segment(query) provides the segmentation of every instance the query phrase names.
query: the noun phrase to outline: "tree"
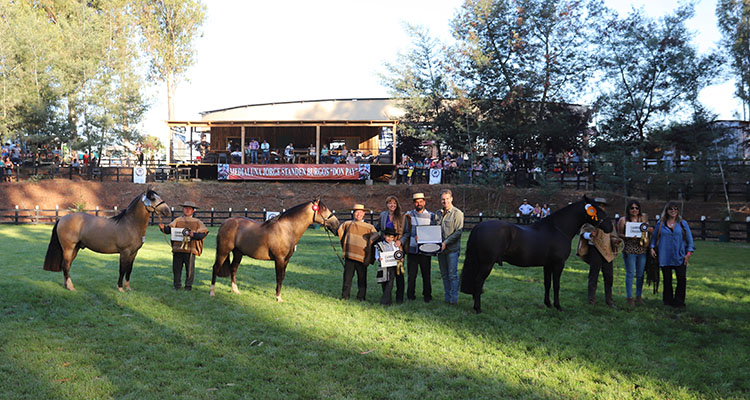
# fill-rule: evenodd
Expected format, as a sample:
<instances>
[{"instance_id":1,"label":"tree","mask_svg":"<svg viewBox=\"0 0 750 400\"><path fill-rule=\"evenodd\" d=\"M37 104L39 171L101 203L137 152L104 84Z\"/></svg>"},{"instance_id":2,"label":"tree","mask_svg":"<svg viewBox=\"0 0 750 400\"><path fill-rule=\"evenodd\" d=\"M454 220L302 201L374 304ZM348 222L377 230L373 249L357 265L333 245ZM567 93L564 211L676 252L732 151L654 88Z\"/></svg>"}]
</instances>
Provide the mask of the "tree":
<instances>
[{"instance_id":1,"label":"tree","mask_svg":"<svg viewBox=\"0 0 750 400\"><path fill-rule=\"evenodd\" d=\"M205 18L205 7L200 0L134 0L134 5L143 40L143 46L150 57L152 77L165 83L167 88L168 108L168 120L174 120L174 98L176 87L181 77L194 62L195 51L193 45ZM170 137L170 161L173 161L173 154L172 141Z\"/></svg>"},{"instance_id":2,"label":"tree","mask_svg":"<svg viewBox=\"0 0 750 400\"><path fill-rule=\"evenodd\" d=\"M730 61L732 71L736 81L736 94L741 100L743 104L743 119L747 119L750 108L750 5L747 1L731 0L719 0L717 3L716 12L719 28L722 34L721 44L727 57Z\"/></svg>"},{"instance_id":3,"label":"tree","mask_svg":"<svg viewBox=\"0 0 750 400\"><path fill-rule=\"evenodd\" d=\"M605 88L595 104L603 120L600 129L605 134L601 139L623 143L642 143L648 136L649 132L662 126L669 120L675 120L675 111L682 111L688 118L698 103L697 98L698 92L712 81L719 66L719 59L715 54L699 55L690 41L693 34L687 30L685 23L694 13L692 5L684 5L677 8L673 13L656 20L647 17L642 10L635 10L623 19L611 12L603 18L597 39L598 50L596 61L605 78L601 85Z\"/></svg>"},{"instance_id":4,"label":"tree","mask_svg":"<svg viewBox=\"0 0 750 400\"><path fill-rule=\"evenodd\" d=\"M480 134L486 139L497 139L510 148L535 147L557 145L561 142L567 147L577 144L583 131L572 127L585 126L587 121L583 120L573 124L557 122L568 119L560 116L575 111L567 106L573 99L577 99L586 84L590 67L589 20L596 1L562 0L470 0L465 2L452 24L458 44L453 54L456 73L469 89L469 95L479 107ZM578 116L587 118L589 114L584 112Z\"/></svg>"},{"instance_id":5,"label":"tree","mask_svg":"<svg viewBox=\"0 0 750 400\"><path fill-rule=\"evenodd\" d=\"M461 147L461 143L456 142L457 136L451 100L452 94L447 77L444 59L445 55L439 42L430 36L429 31L423 27L405 24L405 29L413 40L413 47L406 53L399 53L396 64L385 64L386 73L381 75L381 80L390 90L393 97L398 98L406 113L402 120L400 139L405 144L410 142L410 150L413 144L425 139L436 139L445 144L451 143L452 147ZM412 137L417 140L405 140L402 136Z\"/></svg>"}]
</instances>

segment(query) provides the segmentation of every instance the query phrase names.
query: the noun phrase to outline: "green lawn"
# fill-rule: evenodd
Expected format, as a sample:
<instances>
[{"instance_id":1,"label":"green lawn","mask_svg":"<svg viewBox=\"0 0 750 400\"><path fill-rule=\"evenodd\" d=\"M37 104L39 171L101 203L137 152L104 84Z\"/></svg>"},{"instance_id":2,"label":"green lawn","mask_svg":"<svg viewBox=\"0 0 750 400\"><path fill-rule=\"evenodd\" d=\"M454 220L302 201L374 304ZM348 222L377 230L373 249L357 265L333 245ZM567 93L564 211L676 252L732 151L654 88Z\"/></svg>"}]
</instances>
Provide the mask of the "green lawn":
<instances>
[{"instance_id":1,"label":"green lawn","mask_svg":"<svg viewBox=\"0 0 750 400\"><path fill-rule=\"evenodd\" d=\"M433 263L434 302L427 304L420 300L385 308L378 304L380 291L371 266L366 303L339 300L343 272L323 230L309 230L303 237L287 271L283 289L284 303L275 303L273 264L245 258L237 276L241 295L232 295L227 278L220 278L214 299L208 296L214 252L216 227L207 241L205 252L197 261L196 286L191 293L171 289L171 256L162 235L153 227L136 260L131 282L133 292L116 292L118 256L81 251L71 270L76 293L62 289L62 275L41 270L52 226L0 226L0 375L0 398L54 399L275 398L357 398L361 399L588 398L616 399L747 398L750 394L750 245L700 242L688 271L687 311L679 312L664 307L648 287L645 297L647 305L630 312L625 308L623 259L616 259L615 290L618 309L585 305L587 266L571 256L562 277L562 313L543 306L542 268L497 267L486 283L482 315L473 314L470 297L461 293L458 307L445 305L436 259Z\"/></svg>"}]
</instances>

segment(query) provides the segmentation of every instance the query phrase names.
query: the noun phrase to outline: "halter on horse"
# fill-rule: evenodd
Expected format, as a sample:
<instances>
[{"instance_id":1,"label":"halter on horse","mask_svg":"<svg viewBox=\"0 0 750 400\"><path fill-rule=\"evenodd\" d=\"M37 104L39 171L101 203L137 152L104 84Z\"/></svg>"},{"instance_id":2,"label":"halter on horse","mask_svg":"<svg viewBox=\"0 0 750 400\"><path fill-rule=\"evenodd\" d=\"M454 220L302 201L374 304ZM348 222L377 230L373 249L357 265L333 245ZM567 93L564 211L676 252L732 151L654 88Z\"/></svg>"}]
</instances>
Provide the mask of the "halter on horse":
<instances>
[{"instance_id":1,"label":"halter on horse","mask_svg":"<svg viewBox=\"0 0 750 400\"><path fill-rule=\"evenodd\" d=\"M210 296L215 296L214 286L217 276L226 277L231 275L232 292L239 294L236 282L236 278L238 267L244 255L260 260L274 260L276 273L276 295L277 301L282 302L281 289L287 265L300 238L311 223L318 223L334 233L338 229L339 221L320 199L316 198L312 201L300 204L288 210L277 217L261 223L242 217L229 218L223 222L217 235L216 259L213 268ZM230 251L232 256L230 261Z\"/></svg>"},{"instance_id":2,"label":"halter on horse","mask_svg":"<svg viewBox=\"0 0 750 400\"><path fill-rule=\"evenodd\" d=\"M581 200L571 204L532 225L518 225L496 220L482 222L473 228L468 239L464 265L462 270L460 287L462 292L473 295L474 309L477 313L481 313L481 297L483 286L495 263L502 265L503 261L521 267L544 266L545 305L551 307L549 294L550 284L554 282L554 306L561 310L559 299L559 290L560 278L565 262L571 251L571 241L585 222L599 227L606 233L612 232L612 224L605 212L597 203L585 196Z\"/></svg>"},{"instance_id":3,"label":"halter on horse","mask_svg":"<svg viewBox=\"0 0 750 400\"><path fill-rule=\"evenodd\" d=\"M74 213L63 216L54 226L44 263L44 270L56 272L62 270L64 277L64 287L70 290L75 290L69 275L71 265L80 249L88 248L99 253L120 253L120 272L117 286L119 291L130 290L129 282L134 260L138 251L145 241L145 234L150 214L157 212L162 215L170 215L170 207L151 189L135 197L124 211L111 218L99 217L84 213Z\"/></svg>"}]
</instances>

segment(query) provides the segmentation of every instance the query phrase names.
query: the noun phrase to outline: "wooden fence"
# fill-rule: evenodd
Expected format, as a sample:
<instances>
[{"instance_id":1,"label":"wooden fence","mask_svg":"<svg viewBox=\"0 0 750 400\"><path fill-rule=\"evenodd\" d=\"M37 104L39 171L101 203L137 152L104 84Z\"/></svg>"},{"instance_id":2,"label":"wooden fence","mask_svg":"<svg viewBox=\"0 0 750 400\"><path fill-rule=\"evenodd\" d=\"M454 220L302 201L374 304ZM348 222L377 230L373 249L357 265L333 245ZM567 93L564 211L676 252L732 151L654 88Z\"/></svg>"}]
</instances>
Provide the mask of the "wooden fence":
<instances>
[{"instance_id":1,"label":"wooden fence","mask_svg":"<svg viewBox=\"0 0 750 400\"><path fill-rule=\"evenodd\" d=\"M699 220L687 220L695 240L745 241L750 243L750 216L743 221L728 221L714 220L703 217ZM53 224L63 216L76 211L68 209L41 209L37 207L33 209L22 209L17 207L13 209L0 209L0 224ZM208 226L219 226L225 219L233 217L242 217L260 220L265 220L267 210L235 210L231 209L223 210L216 210L212 208L205 210L196 210L194 216L202 221ZM477 215L465 215L464 231L468 231L484 220L497 219L520 224L522 222L520 216L516 215L502 216L486 216L481 213ZM83 211L97 216L112 217L122 210L116 209L97 209ZM153 226L161 222L166 224L181 213L176 214L172 207L172 216L161 218L152 214L150 222ZM338 213L334 212L341 222L353 219L350 212ZM371 212L365 216L365 221L374 224L377 220L380 214ZM649 222L653 225L658 221L653 219ZM285 210L275 210L281 212Z\"/></svg>"}]
</instances>

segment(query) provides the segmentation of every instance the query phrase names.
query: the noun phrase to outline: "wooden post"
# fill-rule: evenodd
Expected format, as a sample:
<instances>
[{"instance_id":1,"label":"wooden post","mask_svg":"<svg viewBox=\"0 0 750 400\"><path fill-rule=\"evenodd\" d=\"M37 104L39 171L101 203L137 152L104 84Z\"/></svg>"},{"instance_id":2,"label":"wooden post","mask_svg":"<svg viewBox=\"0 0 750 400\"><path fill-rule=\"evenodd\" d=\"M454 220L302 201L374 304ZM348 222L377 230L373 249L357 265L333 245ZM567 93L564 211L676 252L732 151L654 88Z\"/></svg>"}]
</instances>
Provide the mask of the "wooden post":
<instances>
[{"instance_id":1,"label":"wooden post","mask_svg":"<svg viewBox=\"0 0 750 400\"><path fill-rule=\"evenodd\" d=\"M701 216L701 240L706 240L706 216Z\"/></svg>"},{"instance_id":2,"label":"wooden post","mask_svg":"<svg viewBox=\"0 0 750 400\"><path fill-rule=\"evenodd\" d=\"M320 162L320 152L321 148L320 143L320 125L316 125L316 142L315 146L316 150L315 159L315 164L319 164Z\"/></svg>"},{"instance_id":3,"label":"wooden post","mask_svg":"<svg viewBox=\"0 0 750 400\"><path fill-rule=\"evenodd\" d=\"M245 131L245 126L241 126L241 143L240 147L241 155L241 164L245 164L245 135L246 129ZM230 156L231 158L231 153Z\"/></svg>"},{"instance_id":4,"label":"wooden post","mask_svg":"<svg viewBox=\"0 0 750 400\"><path fill-rule=\"evenodd\" d=\"M210 219L210 226L214 227L214 209L212 206L211 210Z\"/></svg>"},{"instance_id":5,"label":"wooden post","mask_svg":"<svg viewBox=\"0 0 750 400\"><path fill-rule=\"evenodd\" d=\"M58 222L59 220L59 205L56 205L55 208L55 222Z\"/></svg>"},{"instance_id":6,"label":"wooden post","mask_svg":"<svg viewBox=\"0 0 750 400\"><path fill-rule=\"evenodd\" d=\"M17 204L15 207L15 224L18 225L19 223L19 207Z\"/></svg>"}]
</instances>

